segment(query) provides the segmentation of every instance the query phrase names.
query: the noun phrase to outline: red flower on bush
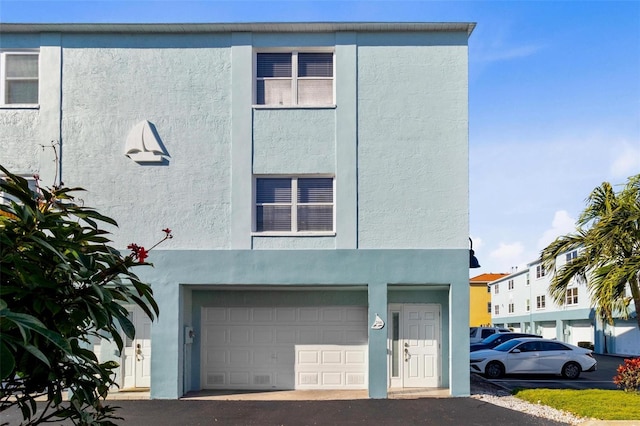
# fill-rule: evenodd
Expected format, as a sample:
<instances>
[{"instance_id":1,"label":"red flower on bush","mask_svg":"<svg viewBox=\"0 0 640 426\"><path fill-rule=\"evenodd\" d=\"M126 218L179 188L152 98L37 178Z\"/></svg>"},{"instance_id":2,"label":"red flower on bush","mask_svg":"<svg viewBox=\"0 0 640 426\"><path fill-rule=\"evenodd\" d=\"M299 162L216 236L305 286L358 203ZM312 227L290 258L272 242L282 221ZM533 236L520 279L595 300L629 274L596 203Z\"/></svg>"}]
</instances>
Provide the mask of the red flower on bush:
<instances>
[{"instance_id":1,"label":"red flower on bush","mask_svg":"<svg viewBox=\"0 0 640 426\"><path fill-rule=\"evenodd\" d=\"M148 256L148 251L143 247L133 243L126 247L132 251L132 253L133 257L137 259L138 262L143 263Z\"/></svg>"},{"instance_id":2,"label":"red flower on bush","mask_svg":"<svg viewBox=\"0 0 640 426\"><path fill-rule=\"evenodd\" d=\"M162 230L165 234L164 238L158 242L147 251L143 246L139 246L134 243L132 243L126 247L132 251L132 256L139 262L143 264L148 257L149 252L165 240L173 238L172 232L170 228L166 228Z\"/></svg>"},{"instance_id":3,"label":"red flower on bush","mask_svg":"<svg viewBox=\"0 0 640 426\"><path fill-rule=\"evenodd\" d=\"M617 369L617 374L613 379L614 383L620 388L627 392L640 392L640 356L639 358L629 359L625 359L623 364L619 365Z\"/></svg>"}]
</instances>

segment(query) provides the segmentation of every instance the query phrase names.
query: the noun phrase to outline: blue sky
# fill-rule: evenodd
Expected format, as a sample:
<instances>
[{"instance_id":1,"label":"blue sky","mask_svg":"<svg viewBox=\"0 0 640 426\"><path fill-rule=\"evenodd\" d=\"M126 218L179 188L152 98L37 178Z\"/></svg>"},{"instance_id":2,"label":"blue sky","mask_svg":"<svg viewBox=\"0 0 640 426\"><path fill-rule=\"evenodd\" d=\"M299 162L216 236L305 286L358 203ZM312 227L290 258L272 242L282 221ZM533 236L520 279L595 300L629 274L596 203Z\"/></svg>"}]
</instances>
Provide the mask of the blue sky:
<instances>
[{"instance_id":1,"label":"blue sky","mask_svg":"<svg viewBox=\"0 0 640 426\"><path fill-rule=\"evenodd\" d=\"M470 271L472 275L487 272L505 272L534 260L542 248L560 234L571 232L591 190L605 180L620 185L631 175L640 173L640 1L630 1L349 1L171 1L167 0L127 1L64 1L0 0L0 22L83 22L287 22L335 21L476 22L477 26L469 41L470 157L470 234L482 268Z\"/></svg>"}]
</instances>

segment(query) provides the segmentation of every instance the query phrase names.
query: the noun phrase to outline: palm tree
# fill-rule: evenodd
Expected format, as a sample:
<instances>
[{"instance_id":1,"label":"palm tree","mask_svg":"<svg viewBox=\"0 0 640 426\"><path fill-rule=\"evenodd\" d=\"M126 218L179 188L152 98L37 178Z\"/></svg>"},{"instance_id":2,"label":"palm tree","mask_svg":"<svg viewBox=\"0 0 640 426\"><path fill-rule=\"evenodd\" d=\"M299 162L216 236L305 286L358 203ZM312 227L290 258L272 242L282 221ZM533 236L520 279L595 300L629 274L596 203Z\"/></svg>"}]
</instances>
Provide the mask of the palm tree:
<instances>
[{"instance_id":1,"label":"palm tree","mask_svg":"<svg viewBox=\"0 0 640 426\"><path fill-rule=\"evenodd\" d=\"M640 329L640 174L628 178L628 182L620 192L616 193L608 182L602 183L599 187L595 188L587 199L587 206L576 223L576 232L559 237L541 252L541 260L545 269L553 274L549 289L552 298L560 305L564 304L567 288L574 277L587 283L592 303L598 315L607 322L612 323L614 316L619 315L626 319L629 314L629 304L633 299L638 325ZM559 255L574 250L578 251L577 257L558 268L555 261ZM632 297L627 297L629 288Z\"/></svg>"}]
</instances>

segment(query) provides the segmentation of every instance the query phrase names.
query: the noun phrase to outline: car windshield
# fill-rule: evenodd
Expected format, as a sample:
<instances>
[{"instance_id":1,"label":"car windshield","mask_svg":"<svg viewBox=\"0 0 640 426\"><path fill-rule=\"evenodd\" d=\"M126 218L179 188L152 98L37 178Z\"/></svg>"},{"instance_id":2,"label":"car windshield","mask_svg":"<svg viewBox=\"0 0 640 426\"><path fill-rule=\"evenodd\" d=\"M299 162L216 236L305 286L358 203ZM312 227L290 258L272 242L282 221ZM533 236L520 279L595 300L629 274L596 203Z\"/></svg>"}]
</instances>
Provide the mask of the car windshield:
<instances>
[{"instance_id":1,"label":"car windshield","mask_svg":"<svg viewBox=\"0 0 640 426\"><path fill-rule=\"evenodd\" d=\"M494 348L493 349L497 351L507 352L508 351L519 344L522 343L519 339L513 339L499 345Z\"/></svg>"}]
</instances>

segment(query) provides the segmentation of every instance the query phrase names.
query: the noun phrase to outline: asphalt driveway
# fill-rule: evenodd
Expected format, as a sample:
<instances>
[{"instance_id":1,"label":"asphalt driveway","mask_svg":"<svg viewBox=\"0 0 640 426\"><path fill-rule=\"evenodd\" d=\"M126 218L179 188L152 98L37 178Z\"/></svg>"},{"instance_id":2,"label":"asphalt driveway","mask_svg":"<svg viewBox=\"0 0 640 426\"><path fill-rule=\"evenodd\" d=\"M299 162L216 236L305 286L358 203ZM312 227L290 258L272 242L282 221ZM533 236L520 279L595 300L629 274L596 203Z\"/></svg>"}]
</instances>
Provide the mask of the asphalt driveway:
<instances>
[{"instance_id":1,"label":"asphalt driveway","mask_svg":"<svg viewBox=\"0 0 640 426\"><path fill-rule=\"evenodd\" d=\"M408 400L293 401L182 401L178 400L162 401L155 400L139 401L115 401L121 408L120 413L124 420L120 424L146 426L195 425L272 425L291 426L314 425L465 425L513 425L526 426L559 425L563 424L500 407L471 398L428 398Z\"/></svg>"}]
</instances>

